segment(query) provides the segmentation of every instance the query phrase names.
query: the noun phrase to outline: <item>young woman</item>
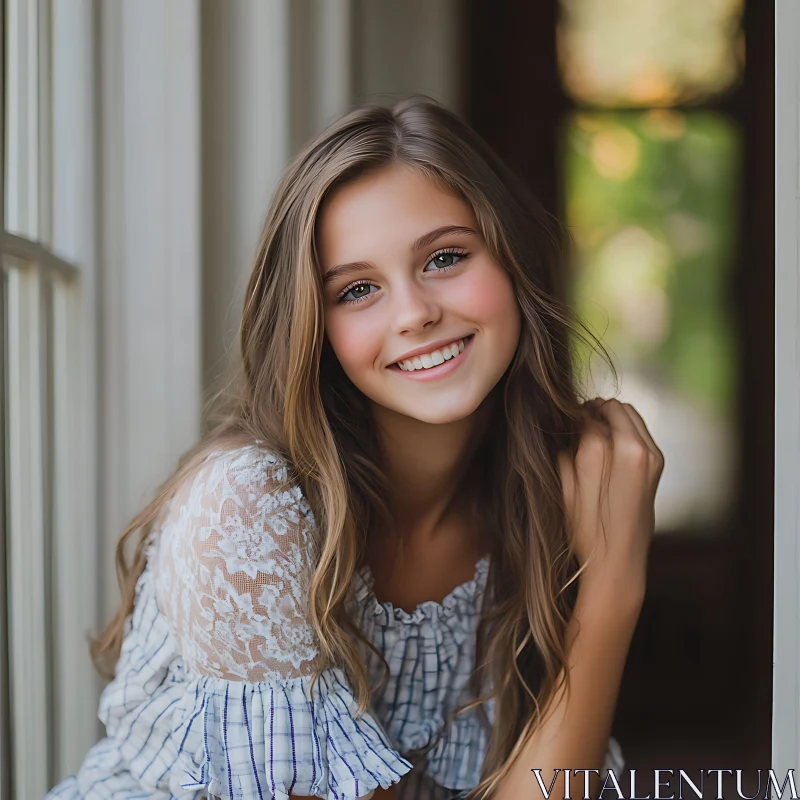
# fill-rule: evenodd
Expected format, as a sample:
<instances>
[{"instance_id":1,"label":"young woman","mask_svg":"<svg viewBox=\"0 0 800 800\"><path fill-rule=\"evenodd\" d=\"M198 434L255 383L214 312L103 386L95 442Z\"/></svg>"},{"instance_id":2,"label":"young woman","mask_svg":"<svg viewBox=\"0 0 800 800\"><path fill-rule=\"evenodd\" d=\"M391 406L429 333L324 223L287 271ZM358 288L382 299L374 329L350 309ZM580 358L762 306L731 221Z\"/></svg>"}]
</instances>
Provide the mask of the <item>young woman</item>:
<instances>
[{"instance_id":1,"label":"young woman","mask_svg":"<svg viewBox=\"0 0 800 800\"><path fill-rule=\"evenodd\" d=\"M177 472L126 531L118 551L123 607L95 646L95 656L117 667L99 707L108 735L91 750L78 773L52 790L51 798L389 798L540 798L555 777L555 796L564 796L563 771L622 766L610 730L620 679L645 589L645 568L663 459L636 410L613 399L581 402L572 376L569 338L581 334L557 296L565 240L561 229L476 134L443 107L417 98L388 109L364 106L325 129L289 166L272 200L249 285L241 325L242 382L229 414L183 461ZM583 773L572 774L571 797L583 796ZM124 545L135 534L139 541L130 563Z\"/></svg>"}]
</instances>

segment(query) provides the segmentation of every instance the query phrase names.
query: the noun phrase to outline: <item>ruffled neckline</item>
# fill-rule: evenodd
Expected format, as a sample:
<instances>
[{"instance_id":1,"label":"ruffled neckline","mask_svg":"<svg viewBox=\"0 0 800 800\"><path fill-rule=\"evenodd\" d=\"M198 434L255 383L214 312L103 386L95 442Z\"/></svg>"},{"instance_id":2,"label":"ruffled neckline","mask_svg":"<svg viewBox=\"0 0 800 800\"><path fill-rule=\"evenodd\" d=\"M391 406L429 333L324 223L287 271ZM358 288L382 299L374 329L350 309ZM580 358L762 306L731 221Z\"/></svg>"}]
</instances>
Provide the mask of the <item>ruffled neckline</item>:
<instances>
[{"instance_id":1,"label":"ruffled neckline","mask_svg":"<svg viewBox=\"0 0 800 800\"><path fill-rule=\"evenodd\" d=\"M485 586L491 557L487 553L476 562L473 577L452 589L441 601L430 600L422 601L410 612L396 606L390 601L379 601L373 592L374 576L367 562L356 570L355 574L359 579L356 586L356 599L359 605L367 604L371 608L374 615L383 617L384 623L390 625L394 622L405 624L418 624L427 619L433 622L439 619L448 617L457 612L474 611L474 601L480 596Z\"/></svg>"}]
</instances>

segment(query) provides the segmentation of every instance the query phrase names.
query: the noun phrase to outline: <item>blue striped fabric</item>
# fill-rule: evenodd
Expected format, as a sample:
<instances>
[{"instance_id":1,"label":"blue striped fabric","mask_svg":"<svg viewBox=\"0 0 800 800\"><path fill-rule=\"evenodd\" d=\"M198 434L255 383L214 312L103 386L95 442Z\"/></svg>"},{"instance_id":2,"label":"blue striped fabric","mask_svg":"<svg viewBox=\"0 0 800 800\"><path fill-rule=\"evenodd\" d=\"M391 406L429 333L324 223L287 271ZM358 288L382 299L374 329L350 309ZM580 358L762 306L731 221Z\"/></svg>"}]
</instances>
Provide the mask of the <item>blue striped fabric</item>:
<instances>
[{"instance_id":1,"label":"blue striped fabric","mask_svg":"<svg viewBox=\"0 0 800 800\"><path fill-rule=\"evenodd\" d=\"M478 783L489 737L475 709L459 715L447 726L448 713L472 697L467 685L475 660L476 631L484 603L489 557L478 560L473 577L450 592L441 602L426 601L410 612L376 600L371 572L365 565L355 573L350 610L363 632L388 661L390 676L379 688L382 661L366 647L363 652L373 690L369 710L359 718L355 700L342 670L327 668L311 690L311 676L249 682L188 673L170 624L156 603L156 572L150 561L137 583L135 609L128 621L116 675L101 696L99 715L108 735L91 749L77 773L58 784L46 797L50 800L156 799L223 798L227 800L288 800L290 794L337 800L369 798L375 788L398 784L397 800L457 800ZM623 767L617 744L612 741L606 766ZM493 703L485 704L490 726L493 722Z\"/></svg>"},{"instance_id":2,"label":"blue striped fabric","mask_svg":"<svg viewBox=\"0 0 800 800\"><path fill-rule=\"evenodd\" d=\"M121 798L202 798L212 796L233 800L256 798L287 800L291 793L340 800L368 797L375 787L389 788L414 766L393 748L382 726L370 713L357 718L357 704L340 669L325 670L311 692L309 678L280 679L254 683L206 677L187 678L167 619L160 613L155 600L152 570L148 567L138 581L135 609L128 626L116 675L101 697L99 717L106 724L107 736L91 749L78 773L57 785L46 798Z\"/></svg>"},{"instance_id":3,"label":"blue striped fabric","mask_svg":"<svg viewBox=\"0 0 800 800\"><path fill-rule=\"evenodd\" d=\"M374 578L366 564L355 575L355 616L366 636L385 657L389 665L389 678L377 689L383 668L376 654L368 650L364 654L373 688L372 708L397 749L423 766L421 770L414 770L419 781L425 773L425 791L401 785L399 793L405 797L444 798L455 794L436 787L446 787L450 790L467 790L477 785L488 741L488 731L484 730L476 709L457 715L446 730L447 714L474 697L467 684L474 666L476 637L489 566L489 557L485 556L478 561L472 578L454 589L441 602L429 601L421 603L411 612L395 607L390 601L379 602L373 592ZM493 705L491 701L485 705L489 721L493 722Z\"/></svg>"}]
</instances>

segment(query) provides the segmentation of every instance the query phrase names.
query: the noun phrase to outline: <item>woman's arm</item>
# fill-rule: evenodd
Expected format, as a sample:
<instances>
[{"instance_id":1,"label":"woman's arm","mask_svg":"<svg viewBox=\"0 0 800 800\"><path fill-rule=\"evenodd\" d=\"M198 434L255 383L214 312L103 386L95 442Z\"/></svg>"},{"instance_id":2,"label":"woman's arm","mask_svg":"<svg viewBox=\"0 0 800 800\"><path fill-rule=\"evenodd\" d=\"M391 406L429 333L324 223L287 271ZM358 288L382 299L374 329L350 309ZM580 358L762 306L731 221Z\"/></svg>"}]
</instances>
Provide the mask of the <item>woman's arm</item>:
<instances>
[{"instance_id":1,"label":"woman's arm","mask_svg":"<svg viewBox=\"0 0 800 800\"><path fill-rule=\"evenodd\" d=\"M495 793L496 800L537 800L550 794L551 800L570 796L577 799L585 796L585 777L590 777L589 797L597 797L602 780L598 774L571 772L569 792L565 792L565 770L602 770L621 679L631 639L639 613L643 593L624 577L615 582L609 578L582 582L567 633L568 654L567 661L570 674L570 692L568 696L563 685L556 694L543 720L521 752ZM556 769L560 769L551 793L543 793L532 769L538 769L545 789L549 790Z\"/></svg>"},{"instance_id":2,"label":"woman's arm","mask_svg":"<svg viewBox=\"0 0 800 800\"><path fill-rule=\"evenodd\" d=\"M555 693L540 722L492 796L496 800L520 800L587 796L584 780L590 778L588 796L597 797L604 778L600 778L624 665L644 597L647 554L654 526L654 499L664 460L634 407L610 399L596 407L600 420L587 425L574 464L565 456L560 462L566 509L575 552L583 566L575 608L567 629L566 646L570 681L569 694L564 685ZM571 771L569 793L565 792L565 770ZM540 786L533 769L538 769L545 791Z\"/></svg>"}]
</instances>

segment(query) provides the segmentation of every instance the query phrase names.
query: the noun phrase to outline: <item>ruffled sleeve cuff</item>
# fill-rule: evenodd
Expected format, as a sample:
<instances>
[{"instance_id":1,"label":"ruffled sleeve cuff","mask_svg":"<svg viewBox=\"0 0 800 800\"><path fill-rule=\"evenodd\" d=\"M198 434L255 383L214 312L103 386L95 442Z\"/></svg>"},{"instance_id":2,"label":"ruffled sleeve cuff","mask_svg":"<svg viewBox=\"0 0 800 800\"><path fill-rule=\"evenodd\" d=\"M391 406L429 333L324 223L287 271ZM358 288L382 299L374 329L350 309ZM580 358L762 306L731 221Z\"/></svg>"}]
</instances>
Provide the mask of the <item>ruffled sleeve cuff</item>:
<instances>
[{"instance_id":1,"label":"ruffled sleeve cuff","mask_svg":"<svg viewBox=\"0 0 800 800\"><path fill-rule=\"evenodd\" d=\"M367 797L377 788L389 788L414 766L393 749L385 732L368 711L356 718L357 704L341 669L331 667L322 673L311 692L311 676L254 683L203 677L190 684L194 702L177 711L173 724L184 775L179 787L184 790L205 789L209 794L228 800L259 798L266 800L287 800L291 794L316 796L328 800L354 800Z\"/></svg>"}]
</instances>

